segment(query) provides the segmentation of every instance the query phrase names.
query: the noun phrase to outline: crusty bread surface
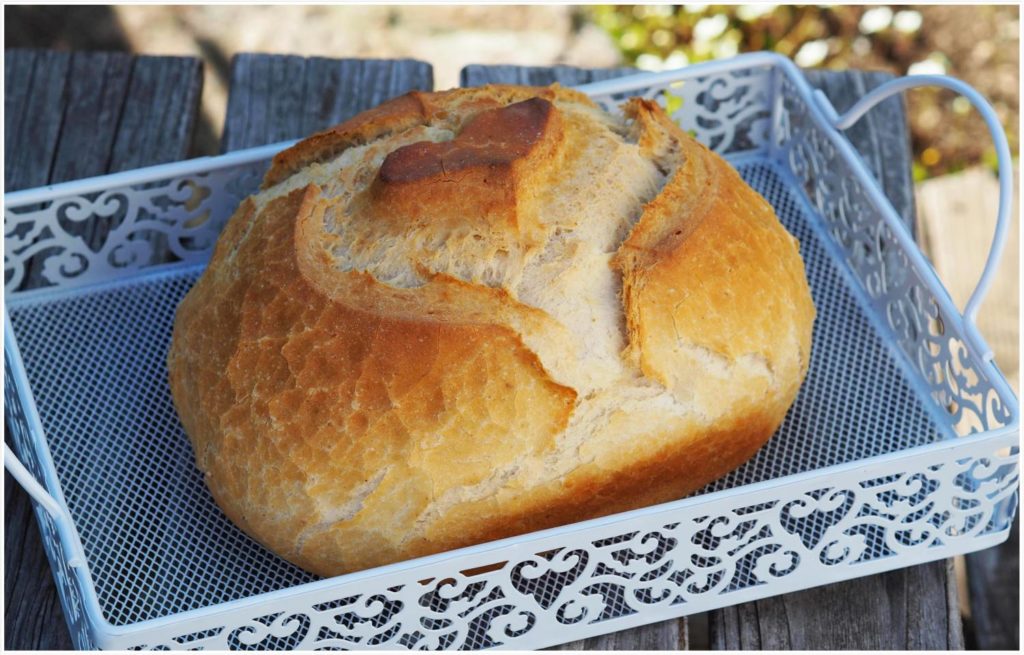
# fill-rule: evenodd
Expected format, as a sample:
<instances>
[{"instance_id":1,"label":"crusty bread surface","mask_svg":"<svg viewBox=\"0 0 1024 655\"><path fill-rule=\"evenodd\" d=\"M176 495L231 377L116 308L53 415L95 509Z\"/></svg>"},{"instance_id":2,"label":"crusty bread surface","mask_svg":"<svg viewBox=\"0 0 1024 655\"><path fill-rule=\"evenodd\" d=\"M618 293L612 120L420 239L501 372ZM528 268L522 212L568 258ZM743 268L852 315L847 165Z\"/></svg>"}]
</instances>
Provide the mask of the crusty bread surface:
<instances>
[{"instance_id":1,"label":"crusty bread surface","mask_svg":"<svg viewBox=\"0 0 1024 655\"><path fill-rule=\"evenodd\" d=\"M757 451L778 427L807 373L814 310L796 240L783 229L771 208L726 162L678 128L654 101L631 99L620 116L609 115L580 93L562 88L492 86L402 96L304 141L276 156L261 191L243 202L220 236L208 268L178 308L167 365L174 402L212 495L230 519L271 550L319 575L330 576L679 498L740 465Z\"/></svg>"}]
</instances>

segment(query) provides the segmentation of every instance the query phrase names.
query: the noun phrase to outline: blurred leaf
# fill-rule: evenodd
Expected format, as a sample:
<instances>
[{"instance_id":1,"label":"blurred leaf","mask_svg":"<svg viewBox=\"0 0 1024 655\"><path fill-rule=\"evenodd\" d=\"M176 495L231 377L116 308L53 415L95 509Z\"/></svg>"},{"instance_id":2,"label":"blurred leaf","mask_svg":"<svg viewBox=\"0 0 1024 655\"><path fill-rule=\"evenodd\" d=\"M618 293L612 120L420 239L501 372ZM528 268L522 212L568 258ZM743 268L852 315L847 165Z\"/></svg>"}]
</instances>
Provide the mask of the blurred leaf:
<instances>
[{"instance_id":1,"label":"blurred leaf","mask_svg":"<svg viewBox=\"0 0 1024 655\"><path fill-rule=\"evenodd\" d=\"M663 97L665 98L665 110L670 116L673 115L682 108L684 101L683 97L675 94L666 89L663 93Z\"/></svg>"}]
</instances>

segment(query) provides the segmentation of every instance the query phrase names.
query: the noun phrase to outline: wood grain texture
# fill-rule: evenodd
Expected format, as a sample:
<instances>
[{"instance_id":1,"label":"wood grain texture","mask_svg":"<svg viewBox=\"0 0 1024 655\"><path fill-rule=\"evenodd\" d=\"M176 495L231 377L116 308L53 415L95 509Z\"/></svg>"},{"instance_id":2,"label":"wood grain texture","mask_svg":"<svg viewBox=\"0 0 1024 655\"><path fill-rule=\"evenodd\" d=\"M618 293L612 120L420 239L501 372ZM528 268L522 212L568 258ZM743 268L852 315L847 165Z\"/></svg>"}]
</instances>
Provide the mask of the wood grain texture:
<instances>
[{"instance_id":1,"label":"wood grain texture","mask_svg":"<svg viewBox=\"0 0 1024 655\"><path fill-rule=\"evenodd\" d=\"M56 183L103 174L110 170L111 157L131 77L133 58L125 53L74 53L71 59L63 121L51 171L49 182ZM76 230L91 248L98 251L112 227L114 217L97 217L90 221L68 224L68 231ZM39 285L41 281L41 259L31 263L26 279L26 288Z\"/></svg>"},{"instance_id":2,"label":"wood grain texture","mask_svg":"<svg viewBox=\"0 0 1024 655\"><path fill-rule=\"evenodd\" d=\"M136 57L133 62L130 80L107 172L115 172L184 159L188 153L197 119L202 85L202 61L191 57Z\"/></svg>"},{"instance_id":3,"label":"wood grain texture","mask_svg":"<svg viewBox=\"0 0 1024 655\"><path fill-rule=\"evenodd\" d=\"M54 163L49 179L51 183L63 182L102 174L108 171L115 139L131 76L132 56L122 53L81 53L72 54L67 82L66 104L64 108L60 137L55 149Z\"/></svg>"},{"instance_id":4,"label":"wood grain texture","mask_svg":"<svg viewBox=\"0 0 1024 655\"><path fill-rule=\"evenodd\" d=\"M711 648L717 650L792 650L796 649L831 650L883 650L962 649L964 645L959 616L955 579L951 559L931 564L904 569L738 605L713 612L710 619Z\"/></svg>"},{"instance_id":5,"label":"wood grain texture","mask_svg":"<svg viewBox=\"0 0 1024 655\"><path fill-rule=\"evenodd\" d=\"M1020 546L1019 540L1020 518L1018 514L1012 527L1008 540L999 546L966 555L967 574L974 642L972 647L982 650L1003 650L1018 651L1020 646L1019 629L1019 601L1020 587L1019 568Z\"/></svg>"},{"instance_id":6,"label":"wood grain texture","mask_svg":"<svg viewBox=\"0 0 1024 655\"><path fill-rule=\"evenodd\" d=\"M41 185L48 182L62 117L65 90L64 86L70 61L69 54L27 50L7 50L5 60L5 191ZM72 645L28 496L5 470L4 481L5 649L69 649Z\"/></svg>"},{"instance_id":7,"label":"wood grain texture","mask_svg":"<svg viewBox=\"0 0 1024 655\"><path fill-rule=\"evenodd\" d=\"M48 182L62 122L67 94L66 82L71 58L70 53L21 49L5 51L5 190L15 190L38 186Z\"/></svg>"},{"instance_id":8,"label":"wood grain texture","mask_svg":"<svg viewBox=\"0 0 1024 655\"><path fill-rule=\"evenodd\" d=\"M564 86L574 86L619 77L638 72L636 69L622 67L590 69L562 65L551 67L532 67L508 65L470 65L463 68L460 74L460 85L464 87L479 86L486 84L515 84L540 86L558 83Z\"/></svg>"},{"instance_id":9,"label":"wood grain texture","mask_svg":"<svg viewBox=\"0 0 1024 655\"><path fill-rule=\"evenodd\" d=\"M412 90L432 90L433 74L430 64L413 60L382 60L307 58L292 56L242 53L232 58L231 81L224 132L221 145L224 152L302 137L339 123L386 100Z\"/></svg>"},{"instance_id":10,"label":"wood grain texture","mask_svg":"<svg viewBox=\"0 0 1024 655\"><path fill-rule=\"evenodd\" d=\"M121 53L57 52L31 50L7 50L5 72L5 191L9 191L181 159L188 151L196 121L201 84L201 64L197 59L176 57L134 57ZM72 645L28 495L5 472L5 649L70 649ZM83 225L82 237L94 244L101 243L109 225L93 221ZM39 285L38 270L29 273L29 285Z\"/></svg>"},{"instance_id":11,"label":"wood grain texture","mask_svg":"<svg viewBox=\"0 0 1024 655\"><path fill-rule=\"evenodd\" d=\"M644 651L672 651L689 649L688 622L684 620L670 620L568 643L549 649L553 650Z\"/></svg>"},{"instance_id":12,"label":"wood grain texture","mask_svg":"<svg viewBox=\"0 0 1024 655\"><path fill-rule=\"evenodd\" d=\"M191 57L134 57L121 53L83 52L73 53L17 49L5 51L5 189L9 191L179 160L186 156L195 125L202 85L202 62Z\"/></svg>"}]
</instances>

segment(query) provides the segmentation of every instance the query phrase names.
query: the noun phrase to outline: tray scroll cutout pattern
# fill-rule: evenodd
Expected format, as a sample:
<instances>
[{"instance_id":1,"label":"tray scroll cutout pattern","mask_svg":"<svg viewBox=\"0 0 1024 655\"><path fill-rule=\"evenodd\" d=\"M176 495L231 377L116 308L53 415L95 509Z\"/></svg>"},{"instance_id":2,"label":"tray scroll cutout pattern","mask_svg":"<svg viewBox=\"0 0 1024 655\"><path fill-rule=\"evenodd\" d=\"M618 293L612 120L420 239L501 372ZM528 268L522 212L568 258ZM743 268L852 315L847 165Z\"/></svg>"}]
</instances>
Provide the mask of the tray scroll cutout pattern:
<instances>
[{"instance_id":1,"label":"tray scroll cutout pattern","mask_svg":"<svg viewBox=\"0 0 1024 655\"><path fill-rule=\"evenodd\" d=\"M423 580L424 569L405 574L394 586L369 592L340 588L338 599L249 618L244 623L209 629L145 647L199 648L367 648L458 649L512 646L531 633L563 634L573 626L608 621L662 608L690 605L695 612L713 598L796 574L824 581L849 577L840 570L884 558L965 542L1005 527L998 507L1015 493L1018 477L1015 455L990 453L975 447L976 452L954 462L935 452L926 474L899 472L899 462L875 470L866 480L856 470L835 476L832 487L798 484L775 499L702 514L695 511L655 530L633 531L578 543L567 543L518 561L497 562L482 573L478 570Z\"/></svg>"},{"instance_id":2,"label":"tray scroll cutout pattern","mask_svg":"<svg viewBox=\"0 0 1024 655\"><path fill-rule=\"evenodd\" d=\"M24 207L5 207L5 293L20 290L27 281L30 286L68 287L110 279L131 271L171 261L200 262L207 259L224 224L242 199L257 189L266 165L265 161L81 195L66 196L40 205ZM110 228L98 244L88 242L84 229L91 222Z\"/></svg>"},{"instance_id":3,"label":"tray scroll cutout pattern","mask_svg":"<svg viewBox=\"0 0 1024 655\"><path fill-rule=\"evenodd\" d=\"M779 148L810 202L825 222L828 232L843 251L845 261L871 300L881 311L899 346L930 389L931 398L949 417L954 430L961 436L995 429L1009 424L1015 418L962 339L948 331L949 319L941 310L933 294L918 272L910 266L906 253L846 161L823 131L811 118L807 107L788 78L783 77L781 89L782 110L775 137L775 146Z\"/></svg>"},{"instance_id":4,"label":"tray scroll cutout pattern","mask_svg":"<svg viewBox=\"0 0 1024 655\"><path fill-rule=\"evenodd\" d=\"M714 151L722 155L757 149L768 144L771 118L771 86L773 79L770 68L750 68L712 76L698 77L648 87L639 93L634 91L602 96L593 96L594 100L609 112L618 113L620 104L630 97L636 95L659 102L680 126Z\"/></svg>"}]
</instances>

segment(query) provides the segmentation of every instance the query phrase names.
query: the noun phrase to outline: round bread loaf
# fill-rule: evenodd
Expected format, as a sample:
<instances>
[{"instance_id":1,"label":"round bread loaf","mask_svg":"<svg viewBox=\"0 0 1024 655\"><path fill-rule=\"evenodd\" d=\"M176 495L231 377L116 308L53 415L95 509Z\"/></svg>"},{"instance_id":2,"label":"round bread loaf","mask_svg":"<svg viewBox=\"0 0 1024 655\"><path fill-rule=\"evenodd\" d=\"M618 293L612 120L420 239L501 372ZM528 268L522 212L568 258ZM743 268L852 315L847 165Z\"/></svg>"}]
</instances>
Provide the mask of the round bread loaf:
<instances>
[{"instance_id":1,"label":"round bread loaf","mask_svg":"<svg viewBox=\"0 0 1024 655\"><path fill-rule=\"evenodd\" d=\"M577 92L561 88L491 87L404 95L300 143L276 156L259 193L245 200L226 226L207 269L179 306L167 365L174 401L212 495L234 523L279 555L319 575L334 575L679 498L736 467L753 455L779 426L807 371L814 311L796 240L783 229L770 206L724 161L685 133L653 101L633 99L614 117Z\"/></svg>"}]
</instances>

